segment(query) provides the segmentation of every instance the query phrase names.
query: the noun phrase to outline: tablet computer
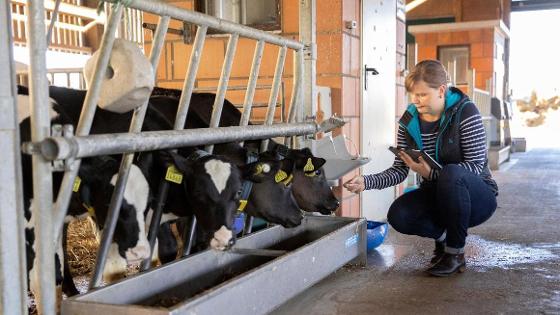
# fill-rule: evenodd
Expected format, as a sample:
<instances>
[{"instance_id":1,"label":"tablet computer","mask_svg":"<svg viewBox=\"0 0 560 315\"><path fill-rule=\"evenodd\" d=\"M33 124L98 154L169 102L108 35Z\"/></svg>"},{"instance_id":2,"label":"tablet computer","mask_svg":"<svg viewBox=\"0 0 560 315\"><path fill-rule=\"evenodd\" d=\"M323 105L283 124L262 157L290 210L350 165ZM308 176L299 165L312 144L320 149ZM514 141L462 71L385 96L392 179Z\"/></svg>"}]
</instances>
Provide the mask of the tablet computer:
<instances>
[{"instance_id":1,"label":"tablet computer","mask_svg":"<svg viewBox=\"0 0 560 315\"><path fill-rule=\"evenodd\" d=\"M407 148L406 149L402 148L397 148L390 146L389 150L397 156L400 151L403 151L409 155L415 162L419 162L419 157L422 156L425 162L426 161L430 167L435 169L437 170L441 170L442 168L441 164L439 163L428 154L426 152L419 150Z\"/></svg>"}]
</instances>

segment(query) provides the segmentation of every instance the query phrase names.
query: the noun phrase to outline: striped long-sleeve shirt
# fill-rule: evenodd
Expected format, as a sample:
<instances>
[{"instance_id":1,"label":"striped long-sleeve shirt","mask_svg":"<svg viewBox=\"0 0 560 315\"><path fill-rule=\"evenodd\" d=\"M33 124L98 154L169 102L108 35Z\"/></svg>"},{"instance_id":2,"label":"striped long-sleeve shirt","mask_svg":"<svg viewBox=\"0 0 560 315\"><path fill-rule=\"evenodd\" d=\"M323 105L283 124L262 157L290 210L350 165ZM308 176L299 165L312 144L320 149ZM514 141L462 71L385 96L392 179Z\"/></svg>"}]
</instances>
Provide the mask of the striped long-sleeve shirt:
<instances>
[{"instance_id":1,"label":"striped long-sleeve shirt","mask_svg":"<svg viewBox=\"0 0 560 315\"><path fill-rule=\"evenodd\" d=\"M467 103L462 111L459 131L460 133L460 144L464 160L458 164L477 175L482 172L486 158L486 137L480 113L473 103ZM382 172L364 176L365 182L365 189L381 189L396 185L400 183L406 179L409 169L404 162L399 157L395 157L395 161L391 167ZM421 122L420 121L423 150L435 159L435 144L439 126L439 121L433 123ZM406 131L403 126L399 126L397 137L397 147L408 148L405 136ZM435 181L439 176L439 171L432 169L429 177L424 180Z\"/></svg>"}]
</instances>

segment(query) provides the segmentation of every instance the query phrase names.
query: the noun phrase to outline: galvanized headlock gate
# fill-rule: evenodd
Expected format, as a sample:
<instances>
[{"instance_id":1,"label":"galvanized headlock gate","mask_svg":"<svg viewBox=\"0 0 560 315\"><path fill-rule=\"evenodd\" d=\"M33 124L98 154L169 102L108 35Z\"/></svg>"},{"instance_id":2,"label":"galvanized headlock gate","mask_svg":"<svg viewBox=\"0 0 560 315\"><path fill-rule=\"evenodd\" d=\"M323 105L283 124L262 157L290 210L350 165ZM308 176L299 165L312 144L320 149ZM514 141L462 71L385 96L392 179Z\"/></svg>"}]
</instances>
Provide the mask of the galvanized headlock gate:
<instances>
[{"instance_id":1,"label":"galvanized headlock gate","mask_svg":"<svg viewBox=\"0 0 560 315\"><path fill-rule=\"evenodd\" d=\"M37 264L34 269L39 280L36 298L40 314L55 314L54 249L61 232L72 192L72 187L80 165L80 158L95 155L124 153L111 201L98 256L96 271L91 283L92 288L99 285L110 242L113 236L134 152L194 145L205 143L211 153L214 143L274 137L286 137L314 133L322 130L313 122L303 122L302 97L304 53L302 43L196 12L178 8L162 2L147 0L126 0L127 6L145 12L161 16L154 35L150 59L155 75L170 18L198 25L174 127L175 131L140 133L148 105L148 100L134 111L128 134L102 135L90 136L89 134L99 98L102 80L107 68L117 28L121 19L124 1L111 0L114 4L104 32L91 84L86 95L81 115L74 136L50 137L50 120L48 110L48 86L46 66L45 15L44 0L28 0L28 47L30 51L29 87L33 113L31 117L32 141L26 148L32 154L33 176L34 214L38 223L35 228ZM184 125L206 34L208 27L230 35L213 109L209 131L191 130L182 130ZM237 43L240 36L256 40L256 47L244 102L244 111L239 127L217 128L221 113ZM5 249L14 249L20 259L9 263L2 257L2 307L8 308L11 314L26 313L25 290L22 233L21 225L15 232L6 227L6 222L15 222L13 217L5 218L6 210L3 206L1 227L3 257ZM248 123L265 42L280 47L264 126L242 127ZM272 125L287 49L294 49L294 74L288 124ZM1 20L6 21L7 27L1 27L0 39L5 49L0 50L2 69L13 69L13 58L4 58L3 52L11 51L10 32L9 1L0 8ZM51 160L65 159L66 169L59 194L54 201L52 195ZM15 285L12 276L20 279L18 288L13 295L8 294ZM21 177L15 179L16 190L21 199ZM3 247L8 239L19 240L16 246ZM7 77L16 78L12 70ZM18 209L22 207L21 201L17 200ZM13 81L11 94L15 95ZM261 146L266 147L266 139ZM12 98L11 107L15 108Z\"/></svg>"}]
</instances>

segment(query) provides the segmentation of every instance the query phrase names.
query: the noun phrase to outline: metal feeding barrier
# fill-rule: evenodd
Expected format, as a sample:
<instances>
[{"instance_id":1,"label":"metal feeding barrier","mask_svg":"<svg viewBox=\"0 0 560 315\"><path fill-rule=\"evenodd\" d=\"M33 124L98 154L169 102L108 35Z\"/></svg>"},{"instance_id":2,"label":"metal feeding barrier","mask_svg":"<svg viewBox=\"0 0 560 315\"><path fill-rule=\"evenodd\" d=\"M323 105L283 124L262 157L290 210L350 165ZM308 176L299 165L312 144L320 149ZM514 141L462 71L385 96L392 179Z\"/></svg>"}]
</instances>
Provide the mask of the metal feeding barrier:
<instances>
[{"instance_id":1,"label":"metal feeding barrier","mask_svg":"<svg viewBox=\"0 0 560 315\"><path fill-rule=\"evenodd\" d=\"M154 35L149 59L155 76L170 18L198 25L180 99L173 131L140 132L148 106L148 100L134 111L128 134L89 135L101 90L102 80L106 72L116 32L121 20L124 1L108 0L113 6L106 24L90 86L86 94L81 114L74 136L50 137L50 126L46 61L47 44L45 40L45 3L40 0L28 0L28 47L30 52L29 85L32 110L31 123L31 143L24 145L24 151L32 155L34 204L36 252L35 278L39 279L36 297L39 314L56 314L54 249L59 239L82 157L124 153L115 186L102 236L94 274L90 284L91 288L100 286L101 277L121 206L125 187L135 152L206 144L206 151L212 152L214 143L263 139L262 148L266 148L268 137L290 137L331 130L344 124L340 120L330 119L320 126L313 122L305 122L302 101L303 94L304 47L302 43L204 14L175 7L163 2L147 0L127 0L127 7L160 16ZM1 265L2 313L21 314L26 312L25 258L22 218L7 214L14 208L18 208L17 214L22 214L21 171L8 175L0 174L15 183L13 191L2 191L2 201L7 200L11 206L2 207L0 233L3 251ZM208 130L183 130L208 27L230 35ZM243 114L238 127L218 127L239 36L257 41L243 105ZM276 45L279 49L265 122L258 126L248 126L265 43ZM16 109L13 59L11 55L10 14L9 1L0 7L0 21L6 21L7 27L0 27L0 61L3 65L0 80L8 79L9 90L0 90L7 98L1 100L3 108ZM285 60L288 48L294 50L294 73L287 124L273 125L274 109L277 103ZM51 161L64 158L66 167L59 193L54 201ZM19 170L18 134L15 125L17 114L12 110L0 123L4 124L13 118L14 146L6 149L15 159L15 170ZM161 209L156 209L149 234L152 249L161 216ZM6 260L5 251L14 252L18 259ZM365 242L363 236L356 236L351 246ZM347 262L336 253L337 268ZM350 259L362 253L352 249L352 254L343 257ZM249 244L259 236L249 236L245 242ZM205 253L204 255L221 255L225 257L232 254ZM280 226L266 231L281 231ZM15 240L16 244L7 244L7 240ZM157 198L165 198L165 191ZM14 223L8 227L6 222ZM127 281L118 283L123 286ZM19 285L15 290L15 281Z\"/></svg>"}]
</instances>

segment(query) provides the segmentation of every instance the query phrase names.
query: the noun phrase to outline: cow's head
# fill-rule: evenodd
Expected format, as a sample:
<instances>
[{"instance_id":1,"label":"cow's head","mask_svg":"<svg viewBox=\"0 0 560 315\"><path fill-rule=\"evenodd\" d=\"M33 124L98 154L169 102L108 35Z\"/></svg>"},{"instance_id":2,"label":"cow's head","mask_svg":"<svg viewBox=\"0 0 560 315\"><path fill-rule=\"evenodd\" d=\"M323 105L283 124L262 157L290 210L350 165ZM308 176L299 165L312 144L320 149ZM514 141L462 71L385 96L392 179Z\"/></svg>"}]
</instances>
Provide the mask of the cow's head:
<instances>
[{"instance_id":1,"label":"cow's head","mask_svg":"<svg viewBox=\"0 0 560 315\"><path fill-rule=\"evenodd\" d=\"M238 205L239 195L238 193L241 187L241 176L238 167L226 158L214 155L208 155L194 159L188 159L178 154L170 153L174 164L182 174L185 190L185 194L201 228L209 236L209 244L213 249L224 250L235 244L235 236L232 231L234 218Z\"/></svg>"},{"instance_id":2,"label":"cow's head","mask_svg":"<svg viewBox=\"0 0 560 315\"><path fill-rule=\"evenodd\" d=\"M325 159L314 156L308 148L304 148L299 150L291 149L287 149L287 157L291 159L295 162L294 177L294 181L292 189L295 198L300 208L306 211L313 212L319 212L322 214L330 214L338 208L340 203L334 195L326 180L322 166L326 163Z\"/></svg>"},{"instance_id":3,"label":"cow's head","mask_svg":"<svg viewBox=\"0 0 560 315\"><path fill-rule=\"evenodd\" d=\"M264 153L260 155L258 162L248 164L243 167L244 178L254 182L246 210L249 215L262 218L271 223L279 224L287 228L298 226L301 222L302 218L302 214L292 194L294 162L290 159L285 159L280 161Z\"/></svg>"}]
</instances>

